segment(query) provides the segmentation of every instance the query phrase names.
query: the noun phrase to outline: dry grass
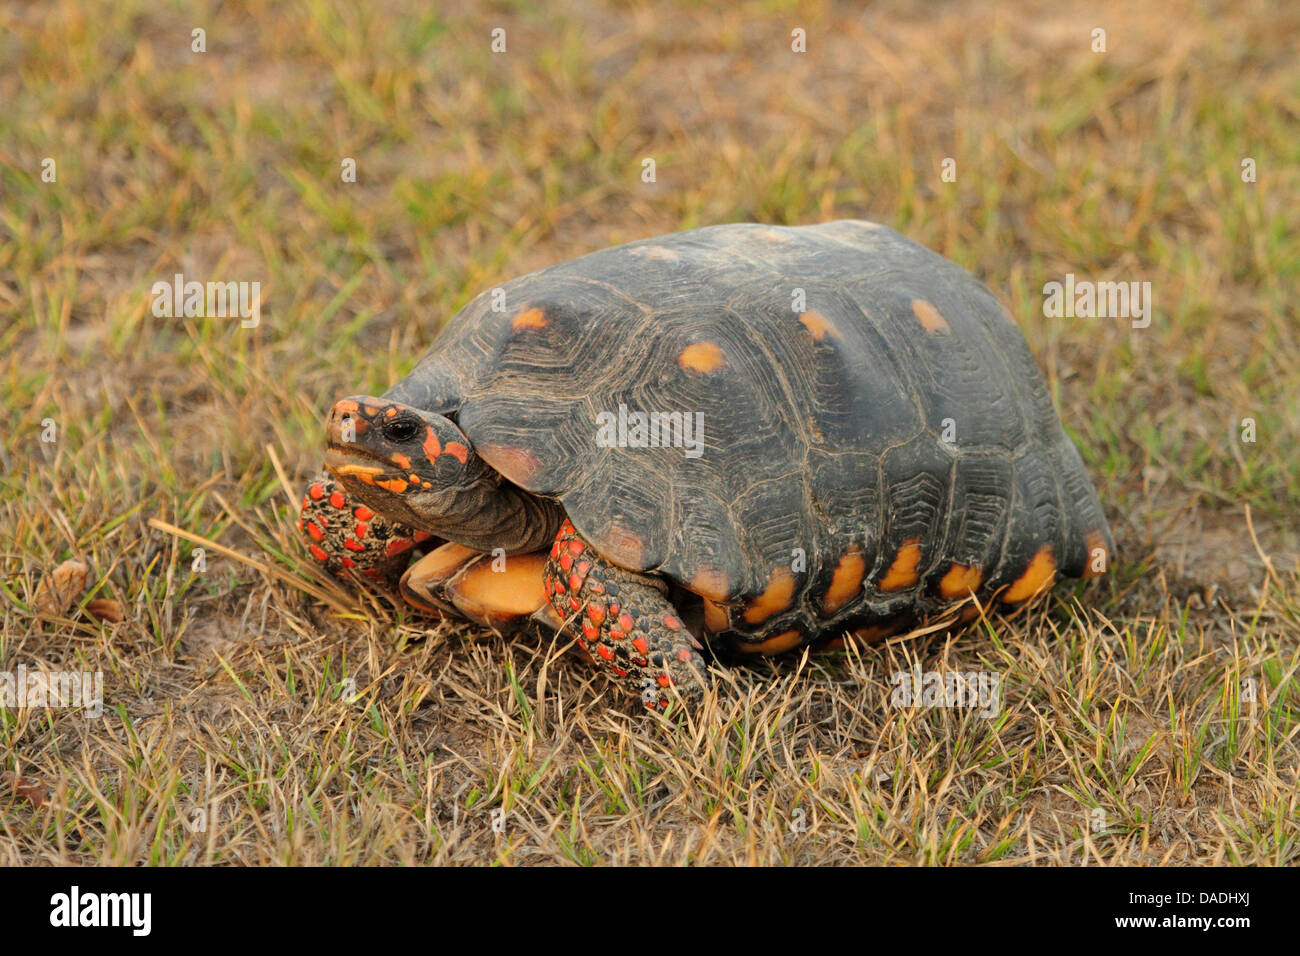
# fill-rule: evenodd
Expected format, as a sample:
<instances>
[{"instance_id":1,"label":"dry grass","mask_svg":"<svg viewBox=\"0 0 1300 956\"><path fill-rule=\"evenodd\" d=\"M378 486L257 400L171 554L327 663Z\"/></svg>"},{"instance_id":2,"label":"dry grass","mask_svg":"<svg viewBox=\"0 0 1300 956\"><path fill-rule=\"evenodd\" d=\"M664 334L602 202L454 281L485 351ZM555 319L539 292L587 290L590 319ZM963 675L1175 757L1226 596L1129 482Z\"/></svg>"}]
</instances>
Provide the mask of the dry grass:
<instances>
[{"instance_id":1,"label":"dry grass","mask_svg":"<svg viewBox=\"0 0 1300 956\"><path fill-rule=\"evenodd\" d=\"M0 6L0 399L7 416L0 449L0 672L22 665L104 672L105 714L0 708L0 862L207 863L1297 863L1300 706L1300 331L1295 314L1300 186L1300 11L1284 3L1167 4L1166 8L876 4L864 15L848 4L578 4L560 16L519 4L407 4L379 15L333 0L163 7L133 1ZM704 711L682 720L644 718L557 642L511 642L418 617L318 579L290 531L292 507L274 460L297 482L319 463L321 411L340 393L381 390L407 370L447 316L488 284L614 242L720 221L809 222L846 215L884 221L969 267L1012 304L1097 482L1122 554L1105 583L1058 590L1049 604L1011 622L993 619L955 642L930 635L866 654L784 661L726 673ZM1152 324L1043 318L1041 286L1065 274L1152 282L1158 314ZM149 288L179 270L192 278L262 282L263 324L154 318ZM895 706L889 675L912 668L997 674L1001 712ZM120 600L129 619L112 625L35 613L37 577L69 555L91 563L93 596ZM234 550L261 568L208 548L206 572L193 571L192 543L148 523L152 517ZM1242 444L1232 423L1255 418L1259 441ZM1089 51L1092 27L1107 28L1109 53ZM494 26L507 28L508 53L488 52ZM341 158L357 159L358 183L340 183ZM790 53L792 28L808 31L808 54ZM207 54L190 52L192 28L207 29ZM959 181L941 182L939 163L955 157ZM642 158L657 160L657 183L640 181ZM1245 156L1257 160L1259 182L1240 181ZM40 180L42 158L57 160L57 183ZM40 441L42 419L55 421L58 442Z\"/></svg>"}]
</instances>

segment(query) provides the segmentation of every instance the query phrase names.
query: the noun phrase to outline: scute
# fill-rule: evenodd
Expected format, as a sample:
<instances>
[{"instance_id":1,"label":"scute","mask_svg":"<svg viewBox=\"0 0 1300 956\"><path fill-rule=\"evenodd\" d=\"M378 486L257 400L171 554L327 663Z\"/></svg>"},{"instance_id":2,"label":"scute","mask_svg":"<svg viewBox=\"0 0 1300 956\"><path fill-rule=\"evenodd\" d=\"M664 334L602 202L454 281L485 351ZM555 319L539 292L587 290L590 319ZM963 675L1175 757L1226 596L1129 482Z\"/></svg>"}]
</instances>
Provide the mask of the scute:
<instances>
[{"instance_id":1,"label":"scute","mask_svg":"<svg viewBox=\"0 0 1300 956\"><path fill-rule=\"evenodd\" d=\"M821 626L822 601L845 551L860 548L866 569L861 602L882 614L935 591L954 563L980 569L986 586L1006 585L1049 543L1066 574L1084 567L1087 535L1099 533L1113 550L1103 515L1076 449L1063 432L1031 352L995 297L961 268L883 226L845 220L809 227L717 226L603 250L504 284L505 312L487 292L456 315L412 374L387 394L453 416L488 463L525 490L561 500L577 530L611 560L634 571L656 571L701 594L724 581L733 616L769 588L774 567L796 568L794 607L765 621L753 638ZM701 454L694 458L682 447L603 447L597 415L618 414L623 413L699 413L704 418ZM913 583L888 594L878 584L908 541L920 549Z\"/></svg>"}]
</instances>

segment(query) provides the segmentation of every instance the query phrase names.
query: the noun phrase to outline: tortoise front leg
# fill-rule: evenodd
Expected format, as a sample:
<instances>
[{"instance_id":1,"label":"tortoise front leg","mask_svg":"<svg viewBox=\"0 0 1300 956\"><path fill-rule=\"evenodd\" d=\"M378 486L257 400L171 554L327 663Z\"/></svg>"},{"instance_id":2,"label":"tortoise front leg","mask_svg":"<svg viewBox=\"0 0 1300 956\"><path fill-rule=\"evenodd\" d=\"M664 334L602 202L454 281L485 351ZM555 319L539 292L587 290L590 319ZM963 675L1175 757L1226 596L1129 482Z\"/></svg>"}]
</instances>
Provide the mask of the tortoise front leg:
<instances>
[{"instance_id":1,"label":"tortoise front leg","mask_svg":"<svg viewBox=\"0 0 1300 956\"><path fill-rule=\"evenodd\" d=\"M346 579L352 572L391 590L395 587L413 552L432 538L427 533L416 531L383 518L347 494L340 483L328 472L323 471L307 484L302 501L298 527L307 540L308 550L331 574Z\"/></svg>"},{"instance_id":2,"label":"tortoise front leg","mask_svg":"<svg viewBox=\"0 0 1300 956\"><path fill-rule=\"evenodd\" d=\"M648 709L665 710L670 702L669 688L674 686L690 707L698 706L710 684L706 664L698 651L702 647L691 635L656 580L622 569L602 559L566 518L557 536L545 568L545 594L551 605L573 631L579 643L621 688L640 698Z\"/></svg>"}]
</instances>

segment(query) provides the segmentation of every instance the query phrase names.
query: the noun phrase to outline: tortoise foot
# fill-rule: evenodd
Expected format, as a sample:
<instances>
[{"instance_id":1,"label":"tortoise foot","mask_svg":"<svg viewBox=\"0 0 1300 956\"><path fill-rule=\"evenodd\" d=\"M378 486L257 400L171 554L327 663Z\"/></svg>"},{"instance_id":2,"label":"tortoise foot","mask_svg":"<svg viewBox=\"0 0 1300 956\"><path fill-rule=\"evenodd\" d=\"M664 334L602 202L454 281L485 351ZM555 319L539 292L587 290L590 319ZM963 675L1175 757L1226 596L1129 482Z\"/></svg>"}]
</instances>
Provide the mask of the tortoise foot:
<instances>
[{"instance_id":1,"label":"tortoise foot","mask_svg":"<svg viewBox=\"0 0 1300 956\"><path fill-rule=\"evenodd\" d=\"M627 571L602 559L566 519L557 536L545 568L545 594L555 612L560 615L581 646L622 689L640 698L647 708L662 711L668 708L675 690L690 708L698 707L711 683L699 644L683 624L676 609L653 579Z\"/></svg>"},{"instance_id":2,"label":"tortoise foot","mask_svg":"<svg viewBox=\"0 0 1300 956\"><path fill-rule=\"evenodd\" d=\"M347 494L340 483L327 472L322 472L306 486L300 509L299 529L306 539L309 553L332 574L346 580L351 575L359 575L361 579L390 589L394 588L415 551L432 541L431 536L395 523L377 514Z\"/></svg>"}]
</instances>

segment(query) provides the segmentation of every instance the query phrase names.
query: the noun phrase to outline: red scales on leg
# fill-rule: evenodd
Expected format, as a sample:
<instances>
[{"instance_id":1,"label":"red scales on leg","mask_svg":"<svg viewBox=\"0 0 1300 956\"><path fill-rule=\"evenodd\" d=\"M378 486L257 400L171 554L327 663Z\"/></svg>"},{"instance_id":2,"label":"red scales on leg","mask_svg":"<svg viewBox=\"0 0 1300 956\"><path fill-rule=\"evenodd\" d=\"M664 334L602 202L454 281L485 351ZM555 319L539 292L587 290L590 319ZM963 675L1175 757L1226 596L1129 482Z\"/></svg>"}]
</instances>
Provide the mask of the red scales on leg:
<instances>
[{"instance_id":1,"label":"red scales on leg","mask_svg":"<svg viewBox=\"0 0 1300 956\"><path fill-rule=\"evenodd\" d=\"M647 708L665 710L671 699L669 688L674 687L689 704L698 704L709 684L705 663L698 651L701 647L685 628L660 584L652 579L617 567L600 557L566 519L554 543L547 563L544 590L553 608L570 624L569 630L578 634L578 644L624 689L640 697Z\"/></svg>"},{"instance_id":2,"label":"red scales on leg","mask_svg":"<svg viewBox=\"0 0 1300 956\"><path fill-rule=\"evenodd\" d=\"M432 538L425 532L412 530L373 513L370 509L348 496L332 476L324 472L308 485L301 504L299 528L307 538L309 552L334 575L345 578L354 573L389 587L393 586L406 567L414 550Z\"/></svg>"}]
</instances>

